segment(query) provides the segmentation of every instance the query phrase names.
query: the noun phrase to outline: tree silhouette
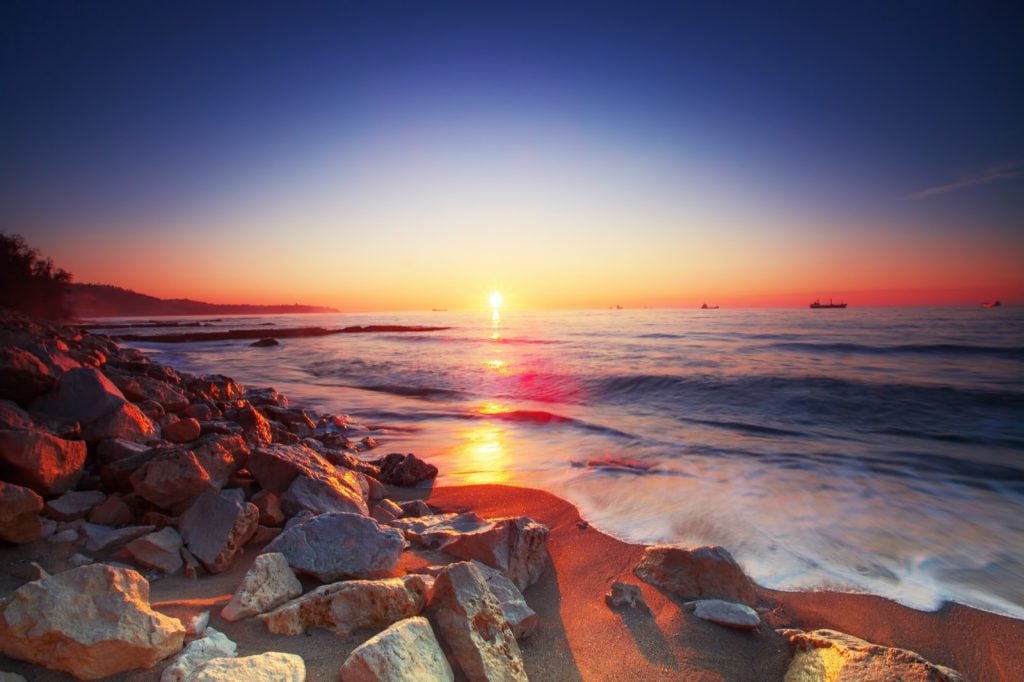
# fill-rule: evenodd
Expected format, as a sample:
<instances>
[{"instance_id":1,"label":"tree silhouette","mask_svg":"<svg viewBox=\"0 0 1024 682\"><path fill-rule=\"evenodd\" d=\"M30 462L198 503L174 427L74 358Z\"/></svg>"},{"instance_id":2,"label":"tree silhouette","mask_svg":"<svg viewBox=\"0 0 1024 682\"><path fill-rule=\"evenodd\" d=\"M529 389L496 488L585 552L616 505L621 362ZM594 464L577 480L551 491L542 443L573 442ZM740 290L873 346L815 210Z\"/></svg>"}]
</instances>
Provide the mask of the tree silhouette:
<instances>
[{"instance_id":1,"label":"tree silhouette","mask_svg":"<svg viewBox=\"0 0 1024 682\"><path fill-rule=\"evenodd\" d=\"M41 257L37 251L28 247L21 236L0 233L0 306L18 310L40 318L56 319L69 318L70 314L66 296L67 286L71 281L71 274L54 266L52 259Z\"/></svg>"}]
</instances>

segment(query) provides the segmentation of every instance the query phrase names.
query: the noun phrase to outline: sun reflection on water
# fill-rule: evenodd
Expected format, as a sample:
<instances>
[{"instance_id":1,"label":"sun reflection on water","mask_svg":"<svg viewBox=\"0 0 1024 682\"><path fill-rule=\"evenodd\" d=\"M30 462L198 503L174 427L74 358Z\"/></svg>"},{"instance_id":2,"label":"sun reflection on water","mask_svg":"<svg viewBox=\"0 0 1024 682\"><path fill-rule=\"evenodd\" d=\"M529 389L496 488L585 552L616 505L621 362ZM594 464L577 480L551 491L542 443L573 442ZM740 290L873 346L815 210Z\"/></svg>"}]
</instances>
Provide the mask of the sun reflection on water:
<instances>
[{"instance_id":1,"label":"sun reflection on water","mask_svg":"<svg viewBox=\"0 0 1024 682\"><path fill-rule=\"evenodd\" d=\"M456 458L458 471L455 475L463 484L496 484L507 483L512 479L507 471L508 453L505 443L505 433L500 425L487 424L470 428L461 433L462 442L453 449L452 453Z\"/></svg>"}]
</instances>

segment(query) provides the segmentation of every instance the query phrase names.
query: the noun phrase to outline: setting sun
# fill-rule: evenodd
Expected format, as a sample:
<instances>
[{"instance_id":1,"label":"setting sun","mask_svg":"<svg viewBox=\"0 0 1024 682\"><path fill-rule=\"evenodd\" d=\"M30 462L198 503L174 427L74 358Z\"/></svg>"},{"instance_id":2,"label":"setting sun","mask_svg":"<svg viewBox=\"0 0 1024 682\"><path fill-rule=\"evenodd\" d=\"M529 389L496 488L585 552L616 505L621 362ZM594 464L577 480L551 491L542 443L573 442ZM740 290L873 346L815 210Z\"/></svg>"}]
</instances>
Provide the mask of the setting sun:
<instances>
[{"instance_id":1,"label":"setting sun","mask_svg":"<svg viewBox=\"0 0 1024 682\"><path fill-rule=\"evenodd\" d=\"M496 309L502 306L503 299L502 295L499 291L495 291L490 294L489 299L489 303L491 307Z\"/></svg>"}]
</instances>

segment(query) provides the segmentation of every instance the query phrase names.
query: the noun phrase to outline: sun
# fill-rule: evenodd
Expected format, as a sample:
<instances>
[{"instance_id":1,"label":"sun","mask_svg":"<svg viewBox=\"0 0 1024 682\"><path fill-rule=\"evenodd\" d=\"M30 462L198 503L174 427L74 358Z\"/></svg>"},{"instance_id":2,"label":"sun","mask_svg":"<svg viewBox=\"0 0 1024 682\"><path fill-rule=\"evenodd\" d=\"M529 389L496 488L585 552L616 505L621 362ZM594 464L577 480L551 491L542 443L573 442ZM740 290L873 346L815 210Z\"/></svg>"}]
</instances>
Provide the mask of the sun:
<instances>
[{"instance_id":1,"label":"sun","mask_svg":"<svg viewBox=\"0 0 1024 682\"><path fill-rule=\"evenodd\" d=\"M490 306L495 309L501 307L503 300L502 294L498 291L495 291L490 294L489 299Z\"/></svg>"}]
</instances>

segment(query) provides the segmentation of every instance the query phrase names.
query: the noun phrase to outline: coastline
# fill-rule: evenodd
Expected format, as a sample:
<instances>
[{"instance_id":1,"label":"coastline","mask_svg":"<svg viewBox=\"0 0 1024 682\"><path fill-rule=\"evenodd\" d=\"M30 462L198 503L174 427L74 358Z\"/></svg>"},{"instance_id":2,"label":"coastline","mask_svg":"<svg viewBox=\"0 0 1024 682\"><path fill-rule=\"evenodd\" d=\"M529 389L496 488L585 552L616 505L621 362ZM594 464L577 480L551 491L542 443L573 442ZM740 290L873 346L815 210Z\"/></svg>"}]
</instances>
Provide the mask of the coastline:
<instances>
[{"instance_id":1,"label":"coastline","mask_svg":"<svg viewBox=\"0 0 1024 682\"><path fill-rule=\"evenodd\" d=\"M753 632L730 630L700 619L683 609L679 600L638 579L633 572L645 546L623 542L586 524L573 504L543 490L499 485L468 485L424 488L386 487L387 497L396 500L424 499L436 513L473 511L483 517L528 516L550 528L547 546L551 562L538 581L526 589L523 596L541 618L537 631L521 643L526 670L533 679L709 679L750 680L783 679L792 656L789 645L777 628L835 629L881 645L911 649L933 663L954 667L971 680L1024 680L1024 622L952 603L933 613L917 611L873 595L824 592L785 592L756 588L762 624ZM152 582L150 597L155 610L178 618L211 611L211 624L238 643L240 656L275 650L296 653L305 658L310 680L336 679L339 664L368 636L365 631L345 638L317 628L304 638L269 634L257 618L228 623L218 615L265 542L248 545L228 571L194 580L177 573ZM0 547L0 599L32 579L29 562L35 561L51 574L68 569L73 546L41 539L27 544ZM647 612L609 608L602 598L615 580L637 584L651 610ZM69 680L71 676L0 656L0 669L20 673L33 680ZM414 551L405 554L394 575L422 570L433 558ZM167 660L154 667L109 678L140 682L158 680ZM306 581L307 589L318 583Z\"/></svg>"}]
</instances>

